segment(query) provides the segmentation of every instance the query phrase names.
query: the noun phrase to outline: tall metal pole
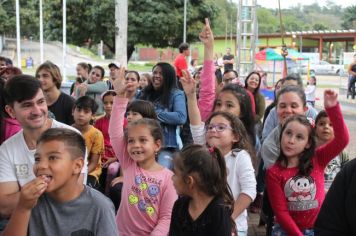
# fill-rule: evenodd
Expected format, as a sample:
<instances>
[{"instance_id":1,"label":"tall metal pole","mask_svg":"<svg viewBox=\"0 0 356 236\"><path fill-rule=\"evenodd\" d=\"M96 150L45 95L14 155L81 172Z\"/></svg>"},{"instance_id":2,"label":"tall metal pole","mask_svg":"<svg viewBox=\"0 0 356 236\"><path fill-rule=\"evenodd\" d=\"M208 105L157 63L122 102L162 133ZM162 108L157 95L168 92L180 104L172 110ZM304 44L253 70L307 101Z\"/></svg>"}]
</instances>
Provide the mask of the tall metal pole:
<instances>
[{"instance_id":1,"label":"tall metal pole","mask_svg":"<svg viewBox=\"0 0 356 236\"><path fill-rule=\"evenodd\" d=\"M183 42L186 43L186 31L187 15L187 0L184 0L184 22L183 37Z\"/></svg>"},{"instance_id":2,"label":"tall metal pole","mask_svg":"<svg viewBox=\"0 0 356 236\"><path fill-rule=\"evenodd\" d=\"M42 0L39 0L39 5L40 19L39 17L40 23L40 63L42 64L44 60L43 47L43 19L42 4Z\"/></svg>"},{"instance_id":3,"label":"tall metal pole","mask_svg":"<svg viewBox=\"0 0 356 236\"><path fill-rule=\"evenodd\" d=\"M62 70L63 80L66 81L66 70L65 66L66 60L66 0L63 0L63 4L62 8L63 12L63 57Z\"/></svg>"},{"instance_id":4,"label":"tall metal pole","mask_svg":"<svg viewBox=\"0 0 356 236\"><path fill-rule=\"evenodd\" d=\"M20 18L19 13L20 11L19 0L16 0L16 30L17 48L17 64L20 69L21 67L21 45L20 41L21 37L20 32Z\"/></svg>"}]
</instances>

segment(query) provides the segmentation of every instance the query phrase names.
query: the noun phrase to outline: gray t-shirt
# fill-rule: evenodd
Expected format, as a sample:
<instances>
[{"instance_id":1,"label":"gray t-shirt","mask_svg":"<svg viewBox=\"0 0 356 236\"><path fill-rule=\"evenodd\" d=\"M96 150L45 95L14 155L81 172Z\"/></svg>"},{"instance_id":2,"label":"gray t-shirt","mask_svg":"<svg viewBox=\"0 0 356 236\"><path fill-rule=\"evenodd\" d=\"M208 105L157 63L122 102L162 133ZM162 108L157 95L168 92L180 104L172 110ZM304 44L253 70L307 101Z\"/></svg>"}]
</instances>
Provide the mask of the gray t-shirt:
<instances>
[{"instance_id":1,"label":"gray t-shirt","mask_svg":"<svg viewBox=\"0 0 356 236\"><path fill-rule=\"evenodd\" d=\"M115 218L114 207L111 201L101 193L87 186L85 186L84 190L79 197L69 202L63 203L59 203L50 198L47 194L43 194L39 199L37 205L32 209L29 225L29 236L49 235L68 236L95 236L93 235L117 236L118 234Z\"/></svg>"}]
</instances>

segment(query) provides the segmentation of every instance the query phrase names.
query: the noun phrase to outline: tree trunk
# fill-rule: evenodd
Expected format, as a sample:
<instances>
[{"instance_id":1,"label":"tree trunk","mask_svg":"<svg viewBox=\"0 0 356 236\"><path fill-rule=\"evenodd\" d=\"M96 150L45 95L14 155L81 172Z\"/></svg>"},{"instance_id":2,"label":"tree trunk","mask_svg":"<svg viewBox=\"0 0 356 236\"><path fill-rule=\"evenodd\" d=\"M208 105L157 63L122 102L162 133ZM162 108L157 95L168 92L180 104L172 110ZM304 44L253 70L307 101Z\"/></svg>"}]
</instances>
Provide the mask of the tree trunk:
<instances>
[{"instance_id":1,"label":"tree trunk","mask_svg":"<svg viewBox=\"0 0 356 236\"><path fill-rule=\"evenodd\" d=\"M115 39L115 57L116 61L120 63L120 65L126 67L127 69L127 38L128 16L128 0L115 0L115 19L116 25L118 29Z\"/></svg>"}]
</instances>

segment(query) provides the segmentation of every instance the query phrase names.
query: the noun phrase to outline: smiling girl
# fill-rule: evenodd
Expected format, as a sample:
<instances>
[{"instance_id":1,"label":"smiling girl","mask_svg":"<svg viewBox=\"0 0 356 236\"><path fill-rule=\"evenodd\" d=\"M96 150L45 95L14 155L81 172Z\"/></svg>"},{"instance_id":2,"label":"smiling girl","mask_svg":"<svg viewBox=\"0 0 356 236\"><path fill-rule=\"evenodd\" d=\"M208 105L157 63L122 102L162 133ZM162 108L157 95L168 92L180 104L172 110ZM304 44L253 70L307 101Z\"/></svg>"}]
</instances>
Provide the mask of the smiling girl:
<instances>
[{"instance_id":1,"label":"smiling girl","mask_svg":"<svg viewBox=\"0 0 356 236\"><path fill-rule=\"evenodd\" d=\"M114 82L114 87L117 94L114 100L112 115L110 120L109 129L110 140L124 172L123 179L122 201L117 215L117 221L119 234L123 236L133 235L144 236L150 235L155 236L167 235L169 228L172 209L174 202L177 198L171 179L173 173L157 163L156 158L160 150L163 143L163 136L160 125L157 121L150 119L141 119L129 123L125 135L123 126L124 122L124 116L128 101L127 87L131 85L124 82L124 72L125 68L120 68L120 76Z\"/></svg>"},{"instance_id":2,"label":"smiling girl","mask_svg":"<svg viewBox=\"0 0 356 236\"><path fill-rule=\"evenodd\" d=\"M267 170L267 189L271 205L276 217L276 223L272 235L313 235L313 226L325 196L324 185L324 170L329 161L337 155L345 148L349 141L349 133L342 116L336 93L331 90L324 91L324 106L335 128L335 137L328 143L322 146L316 147L315 134L311 124L304 115L294 115L285 120L281 130L280 141L280 147L281 151L276 164Z\"/></svg>"},{"instance_id":3,"label":"smiling girl","mask_svg":"<svg viewBox=\"0 0 356 236\"><path fill-rule=\"evenodd\" d=\"M84 82L77 86L76 97L77 98L78 98L85 95L90 97L94 99L98 105L99 106L96 115L100 115L104 113L104 109L103 104L101 98L101 94L108 90L108 86L107 85L103 80L105 72L104 69L100 66L94 66L90 72L88 80L84 81Z\"/></svg>"}]
</instances>

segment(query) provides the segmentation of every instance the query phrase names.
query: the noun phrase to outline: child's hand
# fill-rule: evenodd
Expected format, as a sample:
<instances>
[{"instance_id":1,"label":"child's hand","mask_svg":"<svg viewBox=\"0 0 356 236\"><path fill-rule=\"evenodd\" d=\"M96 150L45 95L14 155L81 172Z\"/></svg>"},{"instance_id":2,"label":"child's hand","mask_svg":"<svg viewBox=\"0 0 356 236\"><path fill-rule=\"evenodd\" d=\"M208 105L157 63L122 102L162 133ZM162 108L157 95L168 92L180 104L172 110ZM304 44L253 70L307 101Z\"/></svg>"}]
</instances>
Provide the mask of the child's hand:
<instances>
[{"instance_id":1,"label":"child's hand","mask_svg":"<svg viewBox=\"0 0 356 236\"><path fill-rule=\"evenodd\" d=\"M46 189L47 188L47 184L43 178L39 177L36 178L22 187L19 201L18 208L25 210L31 210L36 204L38 199L43 193Z\"/></svg>"},{"instance_id":2,"label":"child's hand","mask_svg":"<svg viewBox=\"0 0 356 236\"><path fill-rule=\"evenodd\" d=\"M86 92L87 92L88 88L87 84L81 83L83 84L79 84L78 87L80 97L81 96L85 96Z\"/></svg>"},{"instance_id":3,"label":"child's hand","mask_svg":"<svg viewBox=\"0 0 356 236\"><path fill-rule=\"evenodd\" d=\"M117 158L115 157L111 158L109 158L102 166L103 168L107 168L110 164L117 161Z\"/></svg>"},{"instance_id":4,"label":"child's hand","mask_svg":"<svg viewBox=\"0 0 356 236\"><path fill-rule=\"evenodd\" d=\"M338 102L338 98L337 100L338 95L335 91L328 89L324 91L324 107L326 108L330 108L336 106Z\"/></svg>"},{"instance_id":5,"label":"child's hand","mask_svg":"<svg viewBox=\"0 0 356 236\"><path fill-rule=\"evenodd\" d=\"M116 76L115 80L112 81L113 86L115 91L117 95L117 96L122 97L126 97L126 93L127 85L125 83L125 72L126 68L125 67L121 67L119 70L119 71Z\"/></svg>"},{"instance_id":6,"label":"child's hand","mask_svg":"<svg viewBox=\"0 0 356 236\"><path fill-rule=\"evenodd\" d=\"M182 70L183 77L180 78L180 83L181 81L182 86L187 97L190 96L194 95L195 97L196 91L196 85L195 81L187 70Z\"/></svg>"},{"instance_id":7,"label":"child's hand","mask_svg":"<svg viewBox=\"0 0 356 236\"><path fill-rule=\"evenodd\" d=\"M214 43L214 38L213 33L210 27L210 24L208 18L205 18L205 25L202 30L200 34L199 33L199 38L203 44L204 43L207 46L212 46Z\"/></svg>"},{"instance_id":8,"label":"child's hand","mask_svg":"<svg viewBox=\"0 0 356 236\"><path fill-rule=\"evenodd\" d=\"M118 183L123 182L123 176L119 176L119 177L114 178L111 183L111 186L114 186Z\"/></svg>"}]
</instances>

